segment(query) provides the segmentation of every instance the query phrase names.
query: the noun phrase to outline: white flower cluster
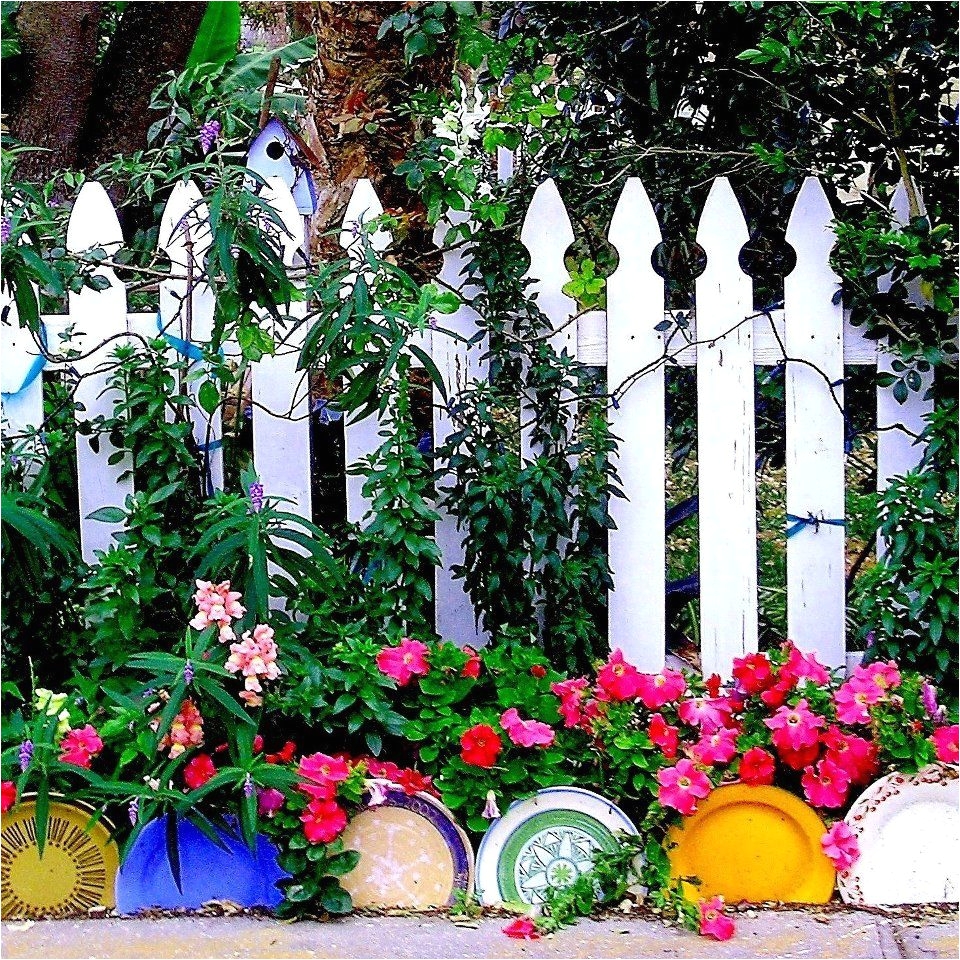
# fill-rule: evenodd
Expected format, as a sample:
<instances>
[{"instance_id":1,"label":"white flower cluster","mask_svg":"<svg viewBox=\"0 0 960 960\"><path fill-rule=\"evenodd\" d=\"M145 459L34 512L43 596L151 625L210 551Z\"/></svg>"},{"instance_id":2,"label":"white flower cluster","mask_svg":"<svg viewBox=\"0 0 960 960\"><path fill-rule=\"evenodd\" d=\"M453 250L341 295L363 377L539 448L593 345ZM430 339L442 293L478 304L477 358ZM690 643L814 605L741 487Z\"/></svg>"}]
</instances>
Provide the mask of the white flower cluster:
<instances>
[{"instance_id":1,"label":"white flower cluster","mask_svg":"<svg viewBox=\"0 0 960 960\"><path fill-rule=\"evenodd\" d=\"M481 138L483 126L490 115L489 105L483 102L483 94L476 85L471 93L462 82L457 80L460 93L459 104L454 108L447 108L442 115L433 120L433 131L435 136L444 141L444 149L453 156L454 162L462 162L468 155L472 144Z\"/></svg>"}]
</instances>

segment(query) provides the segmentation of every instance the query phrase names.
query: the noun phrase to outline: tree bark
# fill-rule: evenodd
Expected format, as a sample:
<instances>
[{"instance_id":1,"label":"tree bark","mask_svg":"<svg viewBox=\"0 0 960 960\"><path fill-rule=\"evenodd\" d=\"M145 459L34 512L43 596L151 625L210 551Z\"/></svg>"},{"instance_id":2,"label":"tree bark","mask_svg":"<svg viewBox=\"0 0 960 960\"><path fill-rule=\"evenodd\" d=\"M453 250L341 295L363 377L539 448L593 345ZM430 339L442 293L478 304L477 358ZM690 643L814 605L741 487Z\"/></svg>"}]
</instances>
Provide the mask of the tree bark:
<instances>
[{"instance_id":1,"label":"tree bark","mask_svg":"<svg viewBox=\"0 0 960 960\"><path fill-rule=\"evenodd\" d=\"M97 72L79 154L80 164L88 168L111 159L116 154L128 154L146 148L148 128L156 118L149 109L152 92L162 81L168 71L180 72L185 65L207 6L207 2L144 2L128 3L121 16L115 34Z\"/></svg>"},{"instance_id":2,"label":"tree bark","mask_svg":"<svg viewBox=\"0 0 960 960\"><path fill-rule=\"evenodd\" d=\"M97 2L48 3L24 2L17 15L16 21L22 49L23 82L15 103L4 108L9 111L11 133L24 144L42 147L44 151L20 155L17 162L17 175L20 179L36 181L47 178L52 171L76 165L80 141L94 82L99 23L102 4Z\"/></svg>"}]
</instances>

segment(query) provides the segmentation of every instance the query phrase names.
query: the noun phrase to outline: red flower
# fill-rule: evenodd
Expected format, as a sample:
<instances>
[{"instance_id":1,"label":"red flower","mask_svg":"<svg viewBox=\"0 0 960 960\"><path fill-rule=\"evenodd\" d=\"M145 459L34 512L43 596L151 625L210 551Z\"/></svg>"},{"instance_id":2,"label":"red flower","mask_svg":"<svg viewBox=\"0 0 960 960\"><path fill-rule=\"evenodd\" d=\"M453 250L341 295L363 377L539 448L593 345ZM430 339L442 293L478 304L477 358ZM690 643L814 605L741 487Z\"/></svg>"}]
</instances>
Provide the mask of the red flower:
<instances>
[{"instance_id":1,"label":"red flower","mask_svg":"<svg viewBox=\"0 0 960 960\"><path fill-rule=\"evenodd\" d=\"M679 729L667 724L661 714L657 713L651 716L648 728L648 734L653 744L660 747L664 757L671 759L676 756L679 744Z\"/></svg>"},{"instance_id":2,"label":"red flower","mask_svg":"<svg viewBox=\"0 0 960 960\"><path fill-rule=\"evenodd\" d=\"M296 751L296 744L292 741L286 741L280 751L276 753L266 755L266 762L272 764L283 764L291 762Z\"/></svg>"},{"instance_id":3,"label":"red flower","mask_svg":"<svg viewBox=\"0 0 960 960\"><path fill-rule=\"evenodd\" d=\"M502 929L507 936L516 939L532 940L539 939L541 935L537 929L534 921L528 917L521 917L516 919Z\"/></svg>"},{"instance_id":4,"label":"red flower","mask_svg":"<svg viewBox=\"0 0 960 960\"><path fill-rule=\"evenodd\" d=\"M304 826L304 833L308 841L313 844L320 843L330 843L342 833L347 824L347 816L344 810L333 800L323 800L315 799L310 802L300 819Z\"/></svg>"},{"instance_id":5,"label":"red flower","mask_svg":"<svg viewBox=\"0 0 960 960\"><path fill-rule=\"evenodd\" d=\"M399 686L404 686L416 675L426 675L429 671L429 648L423 643L403 637L397 647L386 647L380 650L376 658L377 665L381 672L395 680Z\"/></svg>"},{"instance_id":6,"label":"red flower","mask_svg":"<svg viewBox=\"0 0 960 960\"><path fill-rule=\"evenodd\" d=\"M0 794L0 812L6 812L14 806L17 800L16 784L12 781L2 781L2 794Z\"/></svg>"},{"instance_id":7,"label":"red flower","mask_svg":"<svg viewBox=\"0 0 960 960\"><path fill-rule=\"evenodd\" d=\"M436 790L433 786L432 777L428 775L424 775L413 769L406 768L400 771L397 777L393 782L402 788L407 795L413 795L419 792L427 792L433 795L438 795Z\"/></svg>"},{"instance_id":8,"label":"red flower","mask_svg":"<svg viewBox=\"0 0 960 960\"><path fill-rule=\"evenodd\" d=\"M846 800L850 784L850 780L845 770L829 759L825 758L816 765L816 771L811 765L806 768L801 780L806 798L813 807L840 808Z\"/></svg>"},{"instance_id":9,"label":"red flower","mask_svg":"<svg viewBox=\"0 0 960 960\"><path fill-rule=\"evenodd\" d=\"M619 648L612 652L608 660L600 670L597 679L600 690L613 700L619 701L632 700L638 695L640 687L640 675L636 668L624 660L622 652Z\"/></svg>"},{"instance_id":10,"label":"red flower","mask_svg":"<svg viewBox=\"0 0 960 960\"><path fill-rule=\"evenodd\" d=\"M494 765L502 748L502 741L493 728L485 724L478 724L463 733L460 739L461 747L461 758L466 764L484 768L489 768Z\"/></svg>"},{"instance_id":11,"label":"red flower","mask_svg":"<svg viewBox=\"0 0 960 960\"><path fill-rule=\"evenodd\" d=\"M657 674L641 674L637 682L637 692L644 705L650 709L657 710L665 704L677 701L686 691L686 681L682 673L665 668Z\"/></svg>"},{"instance_id":12,"label":"red flower","mask_svg":"<svg viewBox=\"0 0 960 960\"><path fill-rule=\"evenodd\" d=\"M960 728L957 724L941 727L934 732L931 738L935 748L937 759L944 763L957 764L960 756L960 739L958 735Z\"/></svg>"},{"instance_id":13,"label":"red flower","mask_svg":"<svg viewBox=\"0 0 960 960\"><path fill-rule=\"evenodd\" d=\"M783 705L792 688L792 683L788 680L779 680L769 688L762 691L761 695L761 699L764 704L772 709L775 709Z\"/></svg>"},{"instance_id":14,"label":"red flower","mask_svg":"<svg viewBox=\"0 0 960 960\"><path fill-rule=\"evenodd\" d=\"M830 759L843 769L854 784L866 784L872 780L878 769L878 752L875 745L862 737L845 733L837 726L831 725L821 738L822 742L827 748L826 759Z\"/></svg>"},{"instance_id":15,"label":"red flower","mask_svg":"<svg viewBox=\"0 0 960 960\"><path fill-rule=\"evenodd\" d=\"M729 940L735 933L735 922L723 913L724 899L718 896L700 903L700 935L709 936L719 941Z\"/></svg>"},{"instance_id":16,"label":"red flower","mask_svg":"<svg viewBox=\"0 0 960 960\"><path fill-rule=\"evenodd\" d=\"M541 679L546 676L547 671L541 664L535 664L530 667L530 674L537 679Z\"/></svg>"},{"instance_id":17,"label":"red flower","mask_svg":"<svg viewBox=\"0 0 960 960\"><path fill-rule=\"evenodd\" d=\"M481 659L475 650L469 646L463 646L463 652L468 658L460 673L461 677L474 678L478 678L481 667Z\"/></svg>"},{"instance_id":18,"label":"red flower","mask_svg":"<svg viewBox=\"0 0 960 960\"><path fill-rule=\"evenodd\" d=\"M748 784L757 785L771 784L774 780L775 770L775 759L769 752L758 747L753 747L746 751L741 759L739 767L739 776L741 781Z\"/></svg>"},{"instance_id":19,"label":"red flower","mask_svg":"<svg viewBox=\"0 0 960 960\"><path fill-rule=\"evenodd\" d=\"M200 753L193 757L185 766L183 772L183 780L190 789L196 789L202 786L212 778L218 772L211 756L205 753Z\"/></svg>"},{"instance_id":20,"label":"red flower","mask_svg":"<svg viewBox=\"0 0 960 960\"><path fill-rule=\"evenodd\" d=\"M761 692L770 686L773 676L772 664L764 653L750 653L743 657L734 659L732 674L741 690L748 695L753 695Z\"/></svg>"},{"instance_id":21,"label":"red flower","mask_svg":"<svg viewBox=\"0 0 960 960\"><path fill-rule=\"evenodd\" d=\"M794 770L801 770L810 765L816 762L820 754L820 742L795 750L788 748L777 748L779 758L785 765Z\"/></svg>"},{"instance_id":22,"label":"red flower","mask_svg":"<svg viewBox=\"0 0 960 960\"><path fill-rule=\"evenodd\" d=\"M61 753L59 758L61 762L72 764L89 769L92 758L98 754L103 748L103 743L94 727L88 724L82 728L68 731L61 743Z\"/></svg>"},{"instance_id":23,"label":"red flower","mask_svg":"<svg viewBox=\"0 0 960 960\"><path fill-rule=\"evenodd\" d=\"M695 812L697 808L697 801L706 797L712 791L712 785L708 777L701 771L697 769L690 759L680 759L675 767L668 767L660 770L656 776L659 784L658 797L661 805L675 809L686 816Z\"/></svg>"}]
</instances>

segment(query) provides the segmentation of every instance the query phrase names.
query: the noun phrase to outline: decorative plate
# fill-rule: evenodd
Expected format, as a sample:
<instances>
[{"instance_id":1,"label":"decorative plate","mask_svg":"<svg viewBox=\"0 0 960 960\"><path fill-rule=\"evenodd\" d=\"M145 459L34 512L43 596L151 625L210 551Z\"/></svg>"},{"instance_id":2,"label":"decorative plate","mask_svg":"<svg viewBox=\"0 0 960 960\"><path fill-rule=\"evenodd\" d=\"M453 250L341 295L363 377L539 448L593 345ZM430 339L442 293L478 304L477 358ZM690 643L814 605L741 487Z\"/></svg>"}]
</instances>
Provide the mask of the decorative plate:
<instances>
[{"instance_id":1,"label":"decorative plate","mask_svg":"<svg viewBox=\"0 0 960 960\"><path fill-rule=\"evenodd\" d=\"M957 767L933 763L912 776L894 772L873 783L853 804L845 820L859 841L860 857L852 867L838 876L838 887L843 900L850 904L885 905L924 902L957 902L960 889L960 831L958 827L958 807L960 803L960 783Z\"/></svg>"},{"instance_id":2,"label":"decorative plate","mask_svg":"<svg viewBox=\"0 0 960 960\"><path fill-rule=\"evenodd\" d=\"M696 899L721 894L728 902L773 900L802 903L825 903L830 900L835 884L835 870L821 848L821 838L826 828L817 813L798 797L777 787L762 785L731 784L716 788L698 806L697 811L668 833L668 841L677 844L669 850L671 873L674 878L699 877L701 885L687 887L688 894Z\"/></svg>"},{"instance_id":3,"label":"decorative plate","mask_svg":"<svg viewBox=\"0 0 960 960\"><path fill-rule=\"evenodd\" d=\"M424 909L451 904L457 891L469 892L473 882L474 863L473 852L467 836L444 805L426 793L408 795L401 790L388 789L384 803L364 809L351 820L343 834L344 848L361 852L360 861L354 869L341 878L341 885L350 893L355 907Z\"/></svg>"},{"instance_id":4,"label":"decorative plate","mask_svg":"<svg viewBox=\"0 0 960 960\"><path fill-rule=\"evenodd\" d=\"M579 788L558 787L543 789L529 799L514 803L503 817L491 824L482 841L477 854L477 896L485 906L503 902L540 906L548 888L565 886L590 869L597 850L616 851L618 844L615 834L617 830L636 835L636 827L617 806L597 794Z\"/></svg>"},{"instance_id":5,"label":"decorative plate","mask_svg":"<svg viewBox=\"0 0 960 960\"><path fill-rule=\"evenodd\" d=\"M89 827L93 808L51 800L44 851L41 858L36 841L36 809L33 800L24 800L2 816L2 832L0 836L0 884L2 888L2 919L42 917L48 915L61 916L85 912L93 906L113 907L114 901L114 880L118 867L118 849L110 839L111 828L102 818Z\"/></svg>"},{"instance_id":6,"label":"decorative plate","mask_svg":"<svg viewBox=\"0 0 960 960\"><path fill-rule=\"evenodd\" d=\"M240 835L235 820L231 821L231 831L217 830L222 846L216 844L191 822L180 818L177 828L180 869L180 889L176 884L168 857L166 839L166 817L151 821L146 825L129 850L116 878L116 905L119 913L132 914L153 908L172 909L197 909L211 900L226 900L245 908L257 907L276 908L284 898L276 882L289 875L277 865L277 850L265 836L258 836L256 852L251 851Z\"/></svg>"}]
</instances>

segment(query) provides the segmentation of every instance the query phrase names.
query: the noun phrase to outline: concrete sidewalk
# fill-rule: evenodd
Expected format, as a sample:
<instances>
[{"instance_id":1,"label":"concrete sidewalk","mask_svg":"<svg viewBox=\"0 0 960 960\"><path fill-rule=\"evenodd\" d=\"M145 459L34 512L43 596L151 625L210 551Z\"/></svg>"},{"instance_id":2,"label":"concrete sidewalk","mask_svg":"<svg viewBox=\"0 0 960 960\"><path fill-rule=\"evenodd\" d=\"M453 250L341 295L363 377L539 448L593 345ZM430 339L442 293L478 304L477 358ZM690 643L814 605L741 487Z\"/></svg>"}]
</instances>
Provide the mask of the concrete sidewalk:
<instances>
[{"instance_id":1,"label":"concrete sidewalk","mask_svg":"<svg viewBox=\"0 0 960 960\"><path fill-rule=\"evenodd\" d=\"M736 914L737 934L723 944L650 920L631 917L588 920L537 941L514 941L501 932L508 919L487 917L468 927L437 916L352 916L335 921L286 923L265 917L169 916L152 919L90 919L7 922L2 925L2 955L9 958L352 958L629 958L915 958L955 958L959 955L957 912L936 911L875 913L850 909L823 911L757 909Z\"/></svg>"}]
</instances>

